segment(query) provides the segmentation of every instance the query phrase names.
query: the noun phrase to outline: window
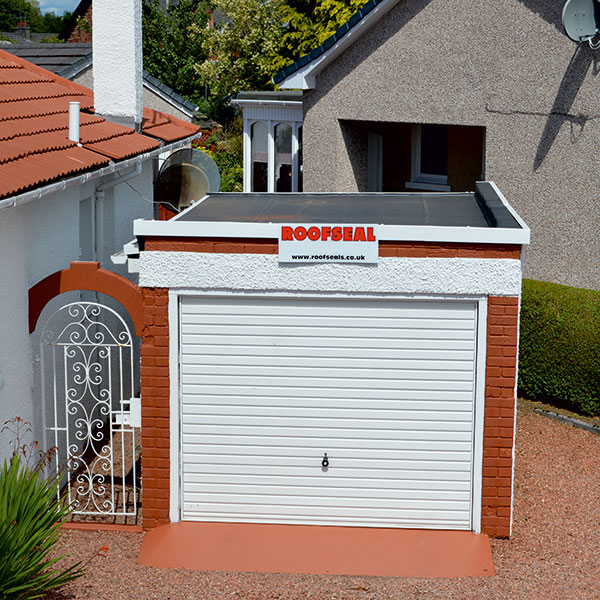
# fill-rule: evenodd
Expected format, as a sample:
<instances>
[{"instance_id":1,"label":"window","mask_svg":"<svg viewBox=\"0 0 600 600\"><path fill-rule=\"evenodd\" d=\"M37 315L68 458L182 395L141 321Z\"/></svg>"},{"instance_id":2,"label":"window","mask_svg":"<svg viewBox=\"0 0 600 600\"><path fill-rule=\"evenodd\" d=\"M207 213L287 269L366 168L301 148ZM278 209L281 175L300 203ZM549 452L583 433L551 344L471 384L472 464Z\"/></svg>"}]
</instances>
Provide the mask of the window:
<instances>
[{"instance_id":1,"label":"window","mask_svg":"<svg viewBox=\"0 0 600 600\"><path fill-rule=\"evenodd\" d=\"M292 192L292 128L289 124L281 123L275 127L275 191L280 192Z\"/></svg>"},{"instance_id":2,"label":"window","mask_svg":"<svg viewBox=\"0 0 600 600\"><path fill-rule=\"evenodd\" d=\"M268 182L267 178L268 168L268 131L266 123L260 121L252 124L251 135L251 163L252 191L257 192L268 192Z\"/></svg>"},{"instance_id":3,"label":"window","mask_svg":"<svg viewBox=\"0 0 600 600\"><path fill-rule=\"evenodd\" d=\"M452 190L448 184L448 126L431 124L415 124L412 128L411 167L411 181L405 183L406 189L414 189L440 191L448 191Z\"/></svg>"},{"instance_id":4,"label":"window","mask_svg":"<svg viewBox=\"0 0 600 600\"><path fill-rule=\"evenodd\" d=\"M367 192L382 192L383 151L383 140L382 136L368 132L368 154L367 177Z\"/></svg>"}]
</instances>

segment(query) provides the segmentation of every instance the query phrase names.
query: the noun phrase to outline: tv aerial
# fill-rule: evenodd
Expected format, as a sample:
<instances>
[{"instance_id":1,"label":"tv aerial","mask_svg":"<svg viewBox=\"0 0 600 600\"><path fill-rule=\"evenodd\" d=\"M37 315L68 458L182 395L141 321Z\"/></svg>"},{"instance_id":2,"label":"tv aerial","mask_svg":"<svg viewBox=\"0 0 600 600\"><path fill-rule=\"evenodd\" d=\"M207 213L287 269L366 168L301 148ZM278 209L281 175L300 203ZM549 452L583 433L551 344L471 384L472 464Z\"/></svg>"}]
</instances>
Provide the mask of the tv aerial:
<instances>
[{"instance_id":1,"label":"tv aerial","mask_svg":"<svg viewBox=\"0 0 600 600\"><path fill-rule=\"evenodd\" d=\"M567 0L563 7L562 16L562 22L565 32L570 39L579 43L587 41L592 49L596 49L600 48L600 43L594 43L593 39L600 31L600 2L597 0Z\"/></svg>"},{"instance_id":2,"label":"tv aerial","mask_svg":"<svg viewBox=\"0 0 600 600\"><path fill-rule=\"evenodd\" d=\"M211 157L200 150L192 148L184 148L173 153L166 159L160 169L154 185L154 199L171 211L179 212L201 199L210 192L218 192L220 188L220 174L217 166Z\"/></svg>"}]
</instances>

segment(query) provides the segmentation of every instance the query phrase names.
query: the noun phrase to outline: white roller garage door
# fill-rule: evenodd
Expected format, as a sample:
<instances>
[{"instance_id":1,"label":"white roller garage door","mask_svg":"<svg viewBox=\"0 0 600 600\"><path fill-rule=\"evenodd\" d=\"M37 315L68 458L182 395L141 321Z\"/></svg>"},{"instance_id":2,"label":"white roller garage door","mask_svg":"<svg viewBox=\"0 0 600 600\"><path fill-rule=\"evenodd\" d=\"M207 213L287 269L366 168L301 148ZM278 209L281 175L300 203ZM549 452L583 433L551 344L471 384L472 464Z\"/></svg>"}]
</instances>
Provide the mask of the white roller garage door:
<instances>
[{"instance_id":1,"label":"white roller garage door","mask_svg":"<svg viewBox=\"0 0 600 600\"><path fill-rule=\"evenodd\" d=\"M320 524L460 529L471 529L477 308L474 302L285 298L183 297L180 306L180 341L182 518L188 520ZM329 468L321 466L326 452Z\"/></svg>"}]
</instances>

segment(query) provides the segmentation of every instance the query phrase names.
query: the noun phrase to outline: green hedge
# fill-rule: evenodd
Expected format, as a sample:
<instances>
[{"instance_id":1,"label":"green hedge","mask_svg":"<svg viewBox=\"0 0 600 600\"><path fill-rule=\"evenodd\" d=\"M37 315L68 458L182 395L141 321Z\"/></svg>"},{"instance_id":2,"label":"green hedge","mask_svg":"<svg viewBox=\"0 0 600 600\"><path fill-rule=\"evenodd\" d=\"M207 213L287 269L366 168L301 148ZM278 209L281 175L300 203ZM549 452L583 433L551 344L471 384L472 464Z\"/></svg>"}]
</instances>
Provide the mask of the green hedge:
<instances>
[{"instance_id":1,"label":"green hedge","mask_svg":"<svg viewBox=\"0 0 600 600\"><path fill-rule=\"evenodd\" d=\"M521 311L518 393L527 398L569 408L583 414L600 415L600 292L531 280L524 280Z\"/></svg>"}]
</instances>

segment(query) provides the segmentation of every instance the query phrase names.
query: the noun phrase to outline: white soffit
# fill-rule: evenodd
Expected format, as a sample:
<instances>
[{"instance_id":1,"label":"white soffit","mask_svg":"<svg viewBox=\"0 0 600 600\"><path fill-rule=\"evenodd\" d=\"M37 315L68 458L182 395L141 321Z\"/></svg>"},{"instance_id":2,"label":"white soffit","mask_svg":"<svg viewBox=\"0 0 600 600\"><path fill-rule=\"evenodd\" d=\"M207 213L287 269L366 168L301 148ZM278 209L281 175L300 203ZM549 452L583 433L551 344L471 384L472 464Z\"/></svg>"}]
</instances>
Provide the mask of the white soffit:
<instances>
[{"instance_id":1,"label":"white soffit","mask_svg":"<svg viewBox=\"0 0 600 600\"><path fill-rule=\"evenodd\" d=\"M373 9L356 25L345 34L341 39L325 52L302 67L283 80L278 84L280 89L314 89L316 86L316 78L319 73L351 45L355 43L369 28L375 24L391 10L398 2L398 0L384 0Z\"/></svg>"}]
</instances>

